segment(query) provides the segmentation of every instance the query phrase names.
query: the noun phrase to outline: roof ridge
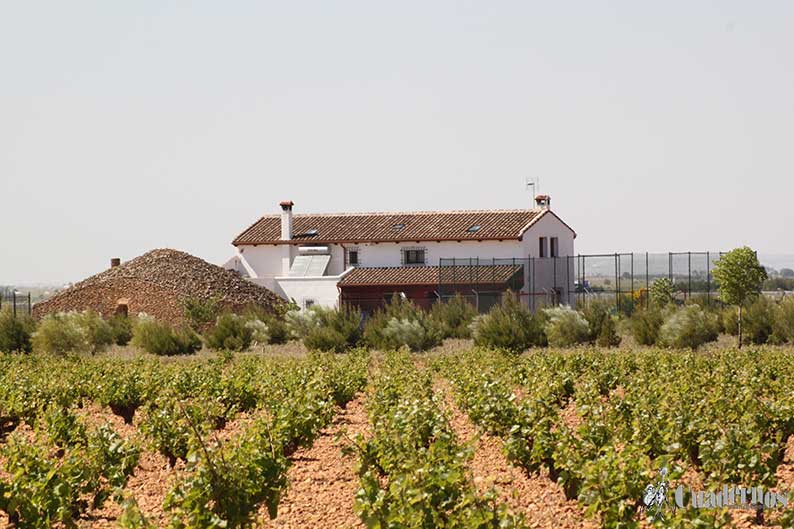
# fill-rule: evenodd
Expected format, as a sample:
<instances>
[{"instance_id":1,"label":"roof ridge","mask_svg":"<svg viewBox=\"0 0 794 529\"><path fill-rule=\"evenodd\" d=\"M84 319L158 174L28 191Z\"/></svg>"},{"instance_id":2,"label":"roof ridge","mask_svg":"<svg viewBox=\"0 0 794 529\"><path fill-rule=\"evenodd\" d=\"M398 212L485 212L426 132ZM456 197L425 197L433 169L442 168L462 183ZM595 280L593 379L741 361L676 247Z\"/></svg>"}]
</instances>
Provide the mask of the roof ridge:
<instances>
[{"instance_id":1,"label":"roof ridge","mask_svg":"<svg viewBox=\"0 0 794 529\"><path fill-rule=\"evenodd\" d=\"M318 216L327 217L371 216L419 215L458 214L487 213L526 213L543 211L537 208L517 209L477 209L445 210L396 211L364 212L321 213L294 213L292 217L314 217ZM280 214L275 213L263 215L261 218L280 218Z\"/></svg>"}]
</instances>

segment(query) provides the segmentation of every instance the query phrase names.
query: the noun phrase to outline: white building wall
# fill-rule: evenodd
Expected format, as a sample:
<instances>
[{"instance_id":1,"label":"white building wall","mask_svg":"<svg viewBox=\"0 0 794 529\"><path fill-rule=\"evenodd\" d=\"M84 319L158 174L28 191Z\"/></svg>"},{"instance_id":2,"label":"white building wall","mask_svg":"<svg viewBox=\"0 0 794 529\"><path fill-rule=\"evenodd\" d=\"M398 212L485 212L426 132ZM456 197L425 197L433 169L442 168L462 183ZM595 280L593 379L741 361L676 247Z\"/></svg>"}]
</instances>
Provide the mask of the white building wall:
<instances>
[{"instance_id":1,"label":"white building wall","mask_svg":"<svg viewBox=\"0 0 794 529\"><path fill-rule=\"evenodd\" d=\"M278 277L276 281L287 299L295 301L301 309L306 308L309 299L314 304L330 308L334 308L338 306L339 292L337 285L343 276L337 275L332 276L314 277Z\"/></svg>"},{"instance_id":2,"label":"white building wall","mask_svg":"<svg viewBox=\"0 0 794 529\"><path fill-rule=\"evenodd\" d=\"M554 215L546 214L524 233L522 240L490 241L448 241L436 242L432 241L391 243L328 244L331 256L325 278L286 278L282 265L282 258L288 254L291 262L298 253L298 245L274 245L240 246L238 254L256 274L252 280L287 299L299 300L308 297L326 305L333 296L335 305L339 297L335 282L331 288L332 277L342 274L346 266L345 249L357 249L359 253L359 265L365 267L390 267L401 266L401 248L423 247L426 252L426 265L437 266L441 259L462 258L501 259L539 257L539 237L557 237L559 242L558 252L561 257L574 255L574 233ZM556 267L553 259L535 259L533 283L535 292L550 292L554 285L562 289L561 302L569 304L573 303L574 261L570 260L567 272L565 260L556 260ZM525 293L529 290L530 270L525 270Z\"/></svg>"}]
</instances>

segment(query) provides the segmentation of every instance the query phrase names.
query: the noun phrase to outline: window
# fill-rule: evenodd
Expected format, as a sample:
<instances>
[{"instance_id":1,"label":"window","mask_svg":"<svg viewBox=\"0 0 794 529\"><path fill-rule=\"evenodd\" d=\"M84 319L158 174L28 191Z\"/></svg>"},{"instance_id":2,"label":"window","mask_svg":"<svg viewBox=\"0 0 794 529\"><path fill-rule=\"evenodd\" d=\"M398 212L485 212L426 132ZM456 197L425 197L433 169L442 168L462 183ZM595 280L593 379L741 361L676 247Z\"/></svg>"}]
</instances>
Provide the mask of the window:
<instances>
[{"instance_id":1,"label":"window","mask_svg":"<svg viewBox=\"0 0 794 529\"><path fill-rule=\"evenodd\" d=\"M547 257L547 238L545 237L540 237L539 240L539 250L538 255L541 259Z\"/></svg>"},{"instance_id":2,"label":"window","mask_svg":"<svg viewBox=\"0 0 794 529\"><path fill-rule=\"evenodd\" d=\"M558 239L557 237L554 237L550 238L550 256L553 257L559 257L558 243Z\"/></svg>"},{"instance_id":3,"label":"window","mask_svg":"<svg viewBox=\"0 0 794 529\"><path fill-rule=\"evenodd\" d=\"M425 265L425 250L413 248L414 249L403 249L403 265Z\"/></svg>"},{"instance_id":4,"label":"window","mask_svg":"<svg viewBox=\"0 0 794 529\"><path fill-rule=\"evenodd\" d=\"M359 250L357 249L352 249L348 250L348 265L351 266L358 266L359 264Z\"/></svg>"}]
</instances>

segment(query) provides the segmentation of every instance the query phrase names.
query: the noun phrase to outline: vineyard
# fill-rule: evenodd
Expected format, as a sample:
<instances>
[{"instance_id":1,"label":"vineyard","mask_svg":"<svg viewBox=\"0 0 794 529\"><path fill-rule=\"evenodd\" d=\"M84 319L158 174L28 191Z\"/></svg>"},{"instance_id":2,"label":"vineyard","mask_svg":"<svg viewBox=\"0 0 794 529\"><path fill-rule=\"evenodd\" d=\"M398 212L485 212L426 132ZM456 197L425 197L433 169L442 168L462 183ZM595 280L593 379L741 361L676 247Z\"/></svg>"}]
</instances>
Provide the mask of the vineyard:
<instances>
[{"instance_id":1,"label":"vineyard","mask_svg":"<svg viewBox=\"0 0 794 529\"><path fill-rule=\"evenodd\" d=\"M794 360L787 348L712 349L699 352L587 348L538 350L518 355L460 345L423 354L354 351L346 354L223 354L185 358L9 355L0 357L0 526L27 528L50 527L195 528L218 527L328 527L419 528L626 527L651 525L642 507L643 490L666 468L671 485L701 490L721 490L724 485L740 485L785 493L794 488ZM668 509L659 527L794 526L794 505L747 509Z\"/></svg>"}]
</instances>

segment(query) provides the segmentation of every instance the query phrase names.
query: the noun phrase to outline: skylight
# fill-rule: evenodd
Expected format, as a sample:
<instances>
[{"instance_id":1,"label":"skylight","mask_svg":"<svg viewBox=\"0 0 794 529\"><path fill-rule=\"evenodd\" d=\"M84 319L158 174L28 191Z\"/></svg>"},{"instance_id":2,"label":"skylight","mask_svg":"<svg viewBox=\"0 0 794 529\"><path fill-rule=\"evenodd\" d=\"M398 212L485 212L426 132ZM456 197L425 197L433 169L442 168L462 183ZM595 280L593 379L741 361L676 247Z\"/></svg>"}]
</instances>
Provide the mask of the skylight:
<instances>
[{"instance_id":1,"label":"skylight","mask_svg":"<svg viewBox=\"0 0 794 529\"><path fill-rule=\"evenodd\" d=\"M467 230L467 232L471 233L475 233L479 231L481 227L479 226L481 225L471 225Z\"/></svg>"},{"instance_id":2,"label":"skylight","mask_svg":"<svg viewBox=\"0 0 794 529\"><path fill-rule=\"evenodd\" d=\"M403 223L396 223L398 224L394 224L392 227L393 230L397 231L401 230L405 228L405 224Z\"/></svg>"},{"instance_id":3,"label":"skylight","mask_svg":"<svg viewBox=\"0 0 794 529\"><path fill-rule=\"evenodd\" d=\"M318 230L316 229L311 229L305 232L306 237L307 236L314 236L318 234Z\"/></svg>"}]
</instances>

